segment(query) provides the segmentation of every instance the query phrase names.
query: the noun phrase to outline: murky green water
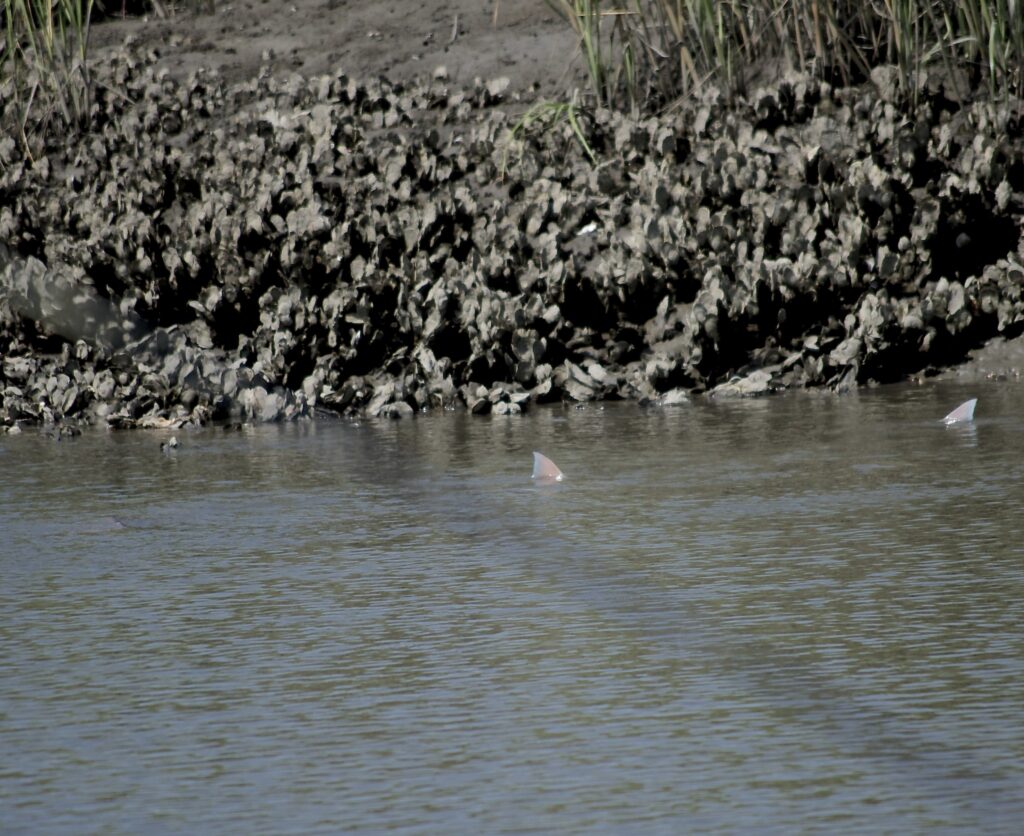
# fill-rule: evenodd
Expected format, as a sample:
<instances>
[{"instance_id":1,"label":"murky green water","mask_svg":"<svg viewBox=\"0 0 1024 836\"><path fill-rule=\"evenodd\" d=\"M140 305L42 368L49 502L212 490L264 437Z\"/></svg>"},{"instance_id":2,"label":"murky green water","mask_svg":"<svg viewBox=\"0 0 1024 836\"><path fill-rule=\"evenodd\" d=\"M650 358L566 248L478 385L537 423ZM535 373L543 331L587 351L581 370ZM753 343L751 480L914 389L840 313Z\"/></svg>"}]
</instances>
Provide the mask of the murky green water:
<instances>
[{"instance_id":1,"label":"murky green water","mask_svg":"<svg viewBox=\"0 0 1024 836\"><path fill-rule=\"evenodd\" d=\"M633 405L539 410L521 419L440 415L395 423L326 423L178 433L183 447L166 456L159 434L98 432L60 443L34 433L0 438L0 828L4 833L319 832L400 830L410 832L1018 832L1024 811L1024 486L1024 386L1005 384L885 388L841 397L810 393L646 411ZM549 454L568 475L563 484L534 486L529 478L534 448ZM946 428L937 419L972 394L981 398L973 426Z\"/></svg>"}]
</instances>

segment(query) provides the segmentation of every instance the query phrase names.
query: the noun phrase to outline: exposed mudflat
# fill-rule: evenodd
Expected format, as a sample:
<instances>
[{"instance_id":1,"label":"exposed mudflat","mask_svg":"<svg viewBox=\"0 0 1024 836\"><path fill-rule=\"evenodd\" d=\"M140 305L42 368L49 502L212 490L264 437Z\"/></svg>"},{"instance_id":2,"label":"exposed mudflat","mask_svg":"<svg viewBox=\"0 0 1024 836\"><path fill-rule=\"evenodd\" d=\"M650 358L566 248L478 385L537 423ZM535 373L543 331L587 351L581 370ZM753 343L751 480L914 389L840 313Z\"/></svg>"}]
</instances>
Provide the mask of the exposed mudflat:
<instances>
[{"instance_id":1,"label":"exposed mudflat","mask_svg":"<svg viewBox=\"0 0 1024 836\"><path fill-rule=\"evenodd\" d=\"M93 44L101 50L117 48L127 36L143 47L158 50L160 66L182 81L199 68L216 69L231 82L253 78L264 66L276 75L295 71L308 77L342 70L361 78L386 77L394 81L408 81L444 66L455 84L470 85L475 77L508 76L519 89L538 84L547 95L564 96L568 81L581 78L579 65L573 61L576 41L545 0L491 0L386 0L370 3L347 0L294 0L284 4L258 0L212 3L213 13L205 13L200 0L194 14L184 10L165 20L152 13L146 18L112 19L93 29Z\"/></svg>"},{"instance_id":2,"label":"exposed mudflat","mask_svg":"<svg viewBox=\"0 0 1024 836\"><path fill-rule=\"evenodd\" d=\"M733 103L713 91L660 117L637 122L601 109L576 114L598 162L589 161L566 118L553 118L549 130L512 131L539 93L533 84L566 62L566 38L557 21L517 9L517 18L441 2L410 16L385 3L370 20L343 9L349 36L331 41L314 5L257 16L251 6L205 18L221 26L216 41L197 41L204 20L119 24L107 32L136 29L137 44L100 51L94 132L80 141L54 143L33 166L23 162L13 137L0 137L0 233L4 296L0 308L0 421L101 421L116 426L171 426L217 419L276 420L315 412L399 416L434 407L515 413L538 401L622 398L673 404L693 394L752 395L792 386L847 386L938 373L994 337L1017 337L1024 315L1020 222L1024 198L1024 150L1015 121L986 105L957 103L938 88L926 91L912 120L894 106L888 72L857 89L837 89L809 77L789 77ZM269 26L275 46L263 45L252 26ZM296 47L273 26L295 28ZM380 79L383 54L396 70Z\"/></svg>"},{"instance_id":3,"label":"exposed mudflat","mask_svg":"<svg viewBox=\"0 0 1024 836\"><path fill-rule=\"evenodd\" d=\"M1024 338L1018 337L1011 339L995 337L984 345L969 352L967 360L945 369L937 376L941 379L953 379L965 381L988 380L1020 381L1024 370Z\"/></svg>"}]
</instances>

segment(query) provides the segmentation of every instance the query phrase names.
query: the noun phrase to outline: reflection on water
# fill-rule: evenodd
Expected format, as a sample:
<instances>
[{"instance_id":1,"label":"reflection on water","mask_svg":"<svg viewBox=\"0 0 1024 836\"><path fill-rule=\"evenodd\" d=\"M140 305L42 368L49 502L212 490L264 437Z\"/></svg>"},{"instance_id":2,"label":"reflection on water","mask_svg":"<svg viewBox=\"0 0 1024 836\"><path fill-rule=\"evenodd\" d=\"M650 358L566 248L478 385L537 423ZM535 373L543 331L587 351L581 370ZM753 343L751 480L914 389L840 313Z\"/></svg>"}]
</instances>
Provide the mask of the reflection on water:
<instances>
[{"instance_id":1,"label":"reflection on water","mask_svg":"<svg viewBox=\"0 0 1024 836\"><path fill-rule=\"evenodd\" d=\"M342 829L448 831L930 831L1015 832L1024 813L1022 708L1024 564L1019 546L1024 389L1003 386L886 388L841 397L810 393L646 411L633 405L539 410L521 419L436 415L405 422L308 424L188 433L174 453L160 452L161 434L95 432L61 443L33 433L0 438L0 609L0 740L0 800L5 830L337 832ZM537 486L529 480L534 449L552 456L567 481ZM940 416L974 393L981 397L974 425L944 427Z\"/></svg>"}]
</instances>

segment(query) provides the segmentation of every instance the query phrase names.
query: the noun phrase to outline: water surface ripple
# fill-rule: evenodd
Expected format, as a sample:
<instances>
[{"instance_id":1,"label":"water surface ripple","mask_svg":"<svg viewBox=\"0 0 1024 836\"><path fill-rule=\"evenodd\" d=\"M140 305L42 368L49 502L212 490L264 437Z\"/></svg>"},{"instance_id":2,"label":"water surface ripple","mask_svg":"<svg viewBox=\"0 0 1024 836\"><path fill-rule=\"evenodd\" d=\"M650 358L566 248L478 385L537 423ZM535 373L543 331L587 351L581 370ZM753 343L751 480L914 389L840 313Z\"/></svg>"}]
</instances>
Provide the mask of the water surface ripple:
<instances>
[{"instance_id":1,"label":"water surface ripple","mask_svg":"<svg viewBox=\"0 0 1024 836\"><path fill-rule=\"evenodd\" d=\"M390 423L324 423L179 433L183 446L164 455L159 434L98 432L58 443L40 434L0 437L0 741L0 818L3 832L540 832L1018 832L1024 809L1024 630L1024 549L1021 545L1024 389L1008 385L950 386L891 387L840 397L812 393L646 411L634 405L538 410L522 419L437 415ZM549 454L568 475L562 484L531 484L534 448ZM937 419L973 394L981 399L973 426L947 428Z\"/></svg>"}]
</instances>

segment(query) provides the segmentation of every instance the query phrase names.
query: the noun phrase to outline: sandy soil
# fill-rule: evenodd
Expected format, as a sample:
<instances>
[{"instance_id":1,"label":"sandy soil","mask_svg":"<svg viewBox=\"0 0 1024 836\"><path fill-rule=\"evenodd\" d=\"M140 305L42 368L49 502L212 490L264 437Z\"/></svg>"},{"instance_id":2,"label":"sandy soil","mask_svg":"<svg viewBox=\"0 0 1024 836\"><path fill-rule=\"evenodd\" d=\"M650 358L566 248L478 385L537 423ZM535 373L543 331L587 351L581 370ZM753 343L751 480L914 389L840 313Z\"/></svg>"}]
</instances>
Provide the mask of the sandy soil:
<instances>
[{"instance_id":1,"label":"sandy soil","mask_svg":"<svg viewBox=\"0 0 1024 836\"><path fill-rule=\"evenodd\" d=\"M453 81L462 82L506 76L520 89L536 84L546 96L564 92L570 85L575 43L568 28L543 0L386 0L368 3L354 0L291 0L282 4L264 0L217 2L212 13L182 8L164 20L153 14L146 18L104 21L93 29L93 48L114 47L130 36L159 50L164 65L176 76L182 77L198 66L217 67L229 79L252 77L265 62L276 72L293 70L307 76L342 71L358 79L383 75L396 81L428 74L443 65Z\"/></svg>"}]
</instances>

